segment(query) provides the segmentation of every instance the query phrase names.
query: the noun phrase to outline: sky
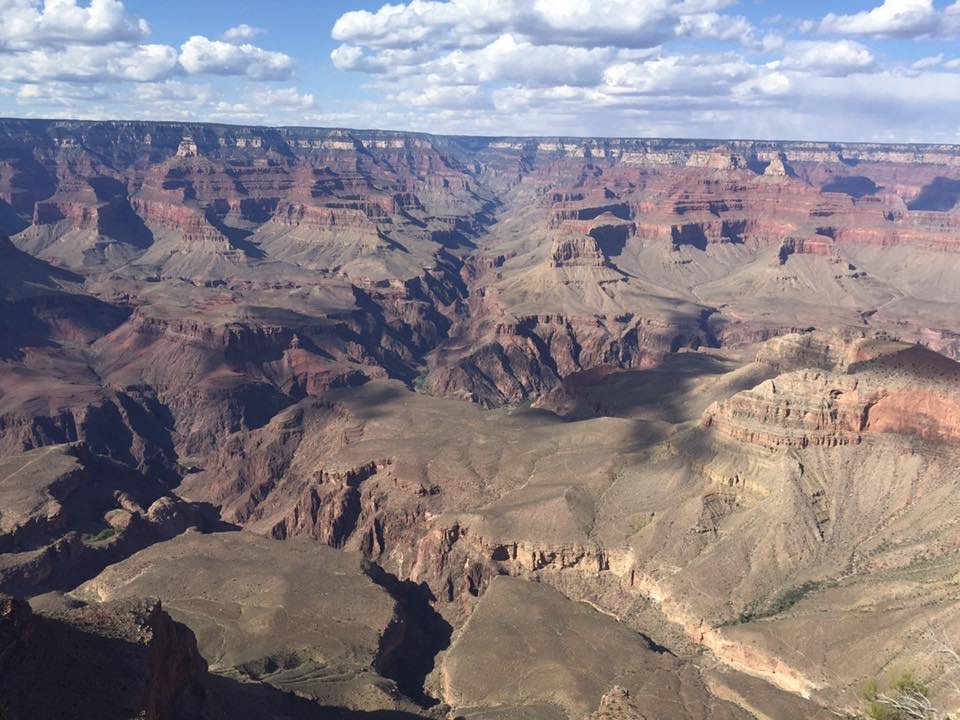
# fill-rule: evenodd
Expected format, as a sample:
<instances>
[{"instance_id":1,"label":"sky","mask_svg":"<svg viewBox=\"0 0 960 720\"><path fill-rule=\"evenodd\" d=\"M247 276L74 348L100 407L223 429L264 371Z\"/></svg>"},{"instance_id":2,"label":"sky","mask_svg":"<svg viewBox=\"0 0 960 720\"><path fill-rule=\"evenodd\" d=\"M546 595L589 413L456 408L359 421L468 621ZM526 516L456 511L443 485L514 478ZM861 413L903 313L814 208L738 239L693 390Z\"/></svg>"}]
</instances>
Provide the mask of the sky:
<instances>
[{"instance_id":1,"label":"sky","mask_svg":"<svg viewBox=\"0 0 960 720\"><path fill-rule=\"evenodd\" d=\"M336 0L0 0L0 117L187 120L266 125L294 125L411 130L443 134L684 137L960 143L960 0L840 0L833 2L774 0L417 0L390 3Z\"/></svg>"}]
</instances>

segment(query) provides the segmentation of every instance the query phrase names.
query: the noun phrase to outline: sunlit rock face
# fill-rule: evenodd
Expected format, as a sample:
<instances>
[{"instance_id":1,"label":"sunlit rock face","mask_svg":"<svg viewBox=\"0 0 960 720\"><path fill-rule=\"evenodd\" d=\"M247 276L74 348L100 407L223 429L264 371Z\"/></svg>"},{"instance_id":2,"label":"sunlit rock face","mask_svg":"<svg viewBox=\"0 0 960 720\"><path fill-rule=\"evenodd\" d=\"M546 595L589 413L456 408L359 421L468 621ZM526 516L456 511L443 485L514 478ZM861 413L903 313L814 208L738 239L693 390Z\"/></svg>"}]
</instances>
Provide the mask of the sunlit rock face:
<instances>
[{"instance_id":1,"label":"sunlit rock face","mask_svg":"<svg viewBox=\"0 0 960 720\"><path fill-rule=\"evenodd\" d=\"M0 591L31 598L35 613L12 600L0 605L0 641L55 620L71 627L95 618L143 630L133 645L153 705L129 705L150 717L181 705L195 717L391 713L403 718L828 717L854 710L864 679L892 666L916 666L941 697L954 680L923 645L924 628L960 629L954 584L960 565L955 479L960 441L960 150L951 146L626 139L453 137L391 132L164 123L2 120L0 141ZM103 629L95 623L68 637L97 647ZM170 657L177 672L153 678L150 668Z\"/></svg>"}]
</instances>

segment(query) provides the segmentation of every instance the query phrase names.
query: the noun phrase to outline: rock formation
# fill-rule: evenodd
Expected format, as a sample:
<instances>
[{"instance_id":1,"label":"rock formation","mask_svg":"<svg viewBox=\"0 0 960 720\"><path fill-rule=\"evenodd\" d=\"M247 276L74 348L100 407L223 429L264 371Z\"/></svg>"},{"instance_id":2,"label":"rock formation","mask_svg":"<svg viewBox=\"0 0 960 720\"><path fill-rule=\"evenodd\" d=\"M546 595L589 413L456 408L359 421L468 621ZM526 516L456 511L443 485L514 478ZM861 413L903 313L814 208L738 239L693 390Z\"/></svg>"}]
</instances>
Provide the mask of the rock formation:
<instances>
[{"instance_id":1,"label":"rock formation","mask_svg":"<svg viewBox=\"0 0 960 720\"><path fill-rule=\"evenodd\" d=\"M337 552L302 538L280 543L246 533L203 534L191 532L147 549L111 567L75 591L77 598L100 603L140 597L159 597L172 617L197 632L199 651L214 672L246 682L259 682L330 707L347 707L356 710L418 710L415 702L404 700L395 680L380 674L395 675L406 690L418 663L430 659L411 657L421 631L415 618L405 617L397 601L364 572L360 554Z\"/></svg>"},{"instance_id":2,"label":"rock formation","mask_svg":"<svg viewBox=\"0 0 960 720\"><path fill-rule=\"evenodd\" d=\"M164 703L192 683L185 641L160 609L133 598L159 596L171 617L192 627L209 666L200 713L346 717L384 711L403 717L726 717L825 717L854 708L862 680L898 663L917 665L941 695L951 682L919 639L925 622L960 631L954 588L960 540L955 528L960 405L960 214L944 193L960 176L960 151L955 146L574 138L464 138L388 132L166 123L0 120L0 330L0 590L31 598L37 612L7 603L28 627L48 627L48 613L114 616L121 597L145 629L137 664L172 637L175 674L162 677ZM150 673L137 671L131 699L153 686ZM68 632L80 648L104 633Z\"/></svg>"},{"instance_id":3,"label":"rock formation","mask_svg":"<svg viewBox=\"0 0 960 720\"><path fill-rule=\"evenodd\" d=\"M13 717L84 718L142 717L146 720L166 720L170 718L210 718L206 687L206 665L197 652L196 641L189 629L173 621L156 601L127 601L34 613L26 602L0 595L0 691L4 712Z\"/></svg>"}]
</instances>

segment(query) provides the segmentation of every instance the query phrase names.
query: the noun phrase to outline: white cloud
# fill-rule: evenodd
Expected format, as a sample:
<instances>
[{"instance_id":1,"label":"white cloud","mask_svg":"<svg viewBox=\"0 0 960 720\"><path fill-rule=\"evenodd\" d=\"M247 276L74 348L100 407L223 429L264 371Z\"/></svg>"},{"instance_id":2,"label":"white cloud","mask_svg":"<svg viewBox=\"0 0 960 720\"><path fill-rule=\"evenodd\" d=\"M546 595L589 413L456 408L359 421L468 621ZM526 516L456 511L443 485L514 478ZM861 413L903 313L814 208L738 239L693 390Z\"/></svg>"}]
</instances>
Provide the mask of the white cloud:
<instances>
[{"instance_id":1,"label":"white cloud","mask_svg":"<svg viewBox=\"0 0 960 720\"><path fill-rule=\"evenodd\" d=\"M787 97L793 87L793 82L788 75L773 68L761 69L758 74L743 82L736 85L732 88L732 94L742 105L748 105L766 102L773 98Z\"/></svg>"},{"instance_id":2,"label":"white cloud","mask_svg":"<svg viewBox=\"0 0 960 720\"><path fill-rule=\"evenodd\" d=\"M235 44L214 40L198 35L193 35L181 47L180 64L190 74L204 73L218 75L243 75L256 80L280 80L289 78L293 74L294 66L293 59L285 53L268 51L250 44Z\"/></svg>"},{"instance_id":3,"label":"white cloud","mask_svg":"<svg viewBox=\"0 0 960 720\"><path fill-rule=\"evenodd\" d=\"M313 94L302 94L294 87L279 89L260 89L253 92L252 98L255 103L262 107L282 111L305 110L314 108L316 104Z\"/></svg>"},{"instance_id":4,"label":"white cloud","mask_svg":"<svg viewBox=\"0 0 960 720\"><path fill-rule=\"evenodd\" d=\"M857 42L845 40L831 42L825 41L800 42L787 44L783 60L779 63L779 67L791 70L809 71L826 76L845 76L853 73L868 72L876 69L876 59L867 47Z\"/></svg>"},{"instance_id":5,"label":"white cloud","mask_svg":"<svg viewBox=\"0 0 960 720\"><path fill-rule=\"evenodd\" d=\"M716 12L732 4L731 0L535 0L412 0L405 4L387 4L375 12L363 10L344 13L331 30L333 38L349 45L377 48L403 48L429 44L438 49L486 46L495 37L510 33L536 45L566 45L590 48L614 46L624 48L647 48L656 46L673 37L719 37L753 42L753 29L745 18L720 15Z\"/></svg>"},{"instance_id":6,"label":"white cloud","mask_svg":"<svg viewBox=\"0 0 960 720\"><path fill-rule=\"evenodd\" d=\"M864 35L892 38L918 38L938 36L954 36L960 29L960 0L941 11L934 7L932 0L885 0L882 4L870 10L848 15L829 14L820 21L819 28L820 32L841 34Z\"/></svg>"},{"instance_id":7,"label":"white cloud","mask_svg":"<svg viewBox=\"0 0 960 720\"><path fill-rule=\"evenodd\" d=\"M245 24L232 28L225 34L233 42L215 41L196 34L183 44L180 52L168 45L140 43L150 32L146 20L130 16L120 0L92 0L82 5L76 0L0 0L0 80L37 85L46 82L158 82L182 73L197 74L239 75L258 80L276 80L291 77L294 65L292 58L283 53L267 51L243 41L257 34L260 30Z\"/></svg>"},{"instance_id":8,"label":"white cloud","mask_svg":"<svg viewBox=\"0 0 960 720\"><path fill-rule=\"evenodd\" d=\"M331 32L333 38L342 42L379 47L405 47L422 43L428 39L439 46L480 44L484 42L470 43L471 37L496 35L507 30L511 22L518 14L518 3L508 0L452 0L445 2L430 0L413 0L409 4L385 5L374 13L364 10L347 12L337 20Z\"/></svg>"},{"instance_id":9,"label":"white cloud","mask_svg":"<svg viewBox=\"0 0 960 720\"><path fill-rule=\"evenodd\" d=\"M600 81L604 68L615 55L608 49L590 49L556 45L535 45L506 33L479 50L456 50L439 59L421 65L421 72L444 84L462 84L500 82L521 83L534 86L567 84L572 85L591 85Z\"/></svg>"},{"instance_id":10,"label":"white cloud","mask_svg":"<svg viewBox=\"0 0 960 720\"><path fill-rule=\"evenodd\" d=\"M449 85L410 89L399 92L391 98L404 107L443 109L480 109L485 108L493 110L494 106L489 96L483 92L478 85Z\"/></svg>"},{"instance_id":11,"label":"white cloud","mask_svg":"<svg viewBox=\"0 0 960 720\"><path fill-rule=\"evenodd\" d=\"M61 82L52 82L48 83L33 83L23 84L16 94L18 103L37 104L49 104L68 105L78 100L103 100L109 97L105 90L101 87Z\"/></svg>"},{"instance_id":12,"label":"white cloud","mask_svg":"<svg viewBox=\"0 0 960 720\"><path fill-rule=\"evenodd\" d=\"M369 55L363 48L344 44L339 46L332 51L330 57L335 67L340 70L357 71L372 74L390 73L396 75L401 74L420 73L423 65L432 61L438 57L437 53L425 48L397 48L379 49Z\"/></svg>"},{"instance_id":13,"label":"white cloud","mask_svg":"<svg viewBox=\"0 0 960 720\"><path fill-rule=\"evenodd\" d=\"M31 49L52 44L94 44L138 40L149 34L149 26L145 20L132 17L126 13L123 3L118 0L92 0L87 7L79 6L75 0L0 0L0 48L15 49Z\"/></svg>"},{"instance_id":14,"label":"white cloud","mask_svg":"<svg viewBox=\"0 0 960 720\"><path fill-rule=\"evenodd\" d=\"M927 70L943 63L944 59L943 53L940 53L935 56L924 57L914 62L910 65L911 70L920 71Z\"/></svg>"},{"instance_id":15,"label":"white cloud","mask_svg":"<svg viewBox=\"0 0 960 720\"><path fill-rule=\"evenodd\" d=\"M727 94L732 86L754 76L757 69L738 56L690 56L672 55L653 59L643 62L631 62L612 65L605 71L602 91L612 96L646 95L665 96L714 97Z\"/></svg>"},{"instance_id":16,"label":"white cloud","mask_svg":"<svg viewBox=\"0 0 960 720\"><path fill-rule=\"evenodd\" d=\"M99 46L87 46L73 45L61 48L39 49L3 55L0 61L0 79L8 81L34 83L48 80L71 81L153 81L165 78L175 71L177 64L177 53L173 48L163 45L131 45L127 43L111 43Z\"/></svg>"},{"instance_id":17,"label":"white cloud","mask_svg":"<svg viewBox=\"0 0 960 720\"><path fill-rule=\"evenodd\" d=\"M677 36L695 39L708 39L732 41L741 41L753 37L754 29L751 23L745 17L724 15L714 12L682 16L676 27Z\"/></svg>"},{"instance_id":18,"label":"white cloud","mask_svg":"<svg viewBox=\"0 0 960 720\"><path fill-rule=\"evenodd\" d=\"M213 96L213 90L209 84L189 82L169 79L161 82L147 82L136 85L133 90L133 95L138 102L156 104L176 104L188 103L199 105L209 102Z\"/></svg>"},{"instance_id":19,"label":"white cloud","mask_svg":"<svg viewBox=\"0 0 960 720\"><path fill-rule=\"evenodd\" d=\"M726 32L731 21L712 12L729 4L723 1L690 3L653 0L535 0L532 10L516 24L519 31L529 27L529 33L535 41L598 47L612 45L619 47L653 47L672 37L703 32L712 24L718 27L721 33Z\"/></svg>"},{"instance_id":20,"label":"white cloud","mask_svg":"<svg viewBox=\"0 0 960 720\"><path fill-rule=\"evenodd\" d=\"M362 48L355 46L346 44L342 44L331 52L330 56L334 66L338 69L347 71L360 70L366 72L382 72L386 68L382 66L375 68L371 66L364 66L364 52Z\"/></svg>"},{"instance_id":21,"label":"white cloud","mask_svg":"<svg viewBox=\"0 0 960 720\"><path fill-rule=\"evenodd\" d=\"M244 23L230 28L224 32L222 39L228 42L235 43L239 43L250 40L266 31L263 28L255 27Z\"/></svg>"},{"instance_id":22,"label":"white cloud","mask_svg":"<svg viewBox=\"0 0 960 720\"><path fill-rule=\"evenodd\" d=\"M129 14L118 0L0 0L0 110L23 115L209 120L286 124L290 122L492 134L679 135L959 141L958 59L940 55L884 64L885 46L873 40L797 41L797 30L883 38L946 37L960 29L960 0L872 0L878 7L850 15L831 14L803 25L789 18L775 18L762 30L730 11L734 0L396 0L374 12L360 11L344 13L331 32L341 44L329 55L336 69L367 74L364 95L339 101L296 87L266 85L258 81L291 79L295 69L291 56L252 45L262 30L245 24L228 29L218 40L195 34L177 47L148 43L148 23Z\"/></svg>"},{"instance_id":23,"label":"white cloud","mask_svg":"<svg viewBox=\"0 0 960 720\"><path fill-rule=\"evenodd\" d=\"M594 134L695 134L782 137L887 137L900 131L930 132L930 123L891 107L877 88L897 76L899 98L914 97L902 82L922 76L917 92L931 104L948 94L927 78L938 65L928 58L913 69L897 66L885 68L872 47L851 39L800 42L793 39L800 28L796 21L779 18L769 24L780 27L762 32L745 19L724 10L734 3L721 0L517 0L413 0L368 11L345 13L334 27L333 36L343 43L330 56L336 68L371 75L369 88L379 99L365 126L396 118L397 127L434 131ZM897 22L916 31L919 21L896 14L881 23L874 18L871 35ZM742 47L739 52L689 50L704 41ZM829 16L823 26L857 24L847 17ZM876 74L869 84L863 82L863 73ZM809 21L805 30L815 31L819 24ZM950 139L960 119L949 124ZM946 18L953 10L934 11ZM886 111L875 112L886 101Z\"/></svg>"}]
</instances>

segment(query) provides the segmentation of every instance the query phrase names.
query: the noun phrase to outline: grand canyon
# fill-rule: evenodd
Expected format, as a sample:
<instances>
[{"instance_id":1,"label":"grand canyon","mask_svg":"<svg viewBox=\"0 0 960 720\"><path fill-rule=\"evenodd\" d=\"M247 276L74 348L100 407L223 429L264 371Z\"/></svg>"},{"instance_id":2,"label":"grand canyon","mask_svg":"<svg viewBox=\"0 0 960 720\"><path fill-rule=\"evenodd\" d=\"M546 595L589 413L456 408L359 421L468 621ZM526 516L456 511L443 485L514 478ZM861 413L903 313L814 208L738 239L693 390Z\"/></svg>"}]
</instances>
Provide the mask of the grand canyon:
<instances>
[{"instance_id":1,"label":"grand canyon","mask_svg":"<svg viewBox=\"0 0 960 720\"><path fill-rule=\"evenodd\" d=\"M865 682L909 670L939 707L956 708L960 665L944 650L960 625L960 146L614 138L449 136L399 132L186 123L5 119L0 131L0 718L284 718L524 720L830 718L863 713Z\"/></svg>"}]
</instances>

